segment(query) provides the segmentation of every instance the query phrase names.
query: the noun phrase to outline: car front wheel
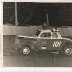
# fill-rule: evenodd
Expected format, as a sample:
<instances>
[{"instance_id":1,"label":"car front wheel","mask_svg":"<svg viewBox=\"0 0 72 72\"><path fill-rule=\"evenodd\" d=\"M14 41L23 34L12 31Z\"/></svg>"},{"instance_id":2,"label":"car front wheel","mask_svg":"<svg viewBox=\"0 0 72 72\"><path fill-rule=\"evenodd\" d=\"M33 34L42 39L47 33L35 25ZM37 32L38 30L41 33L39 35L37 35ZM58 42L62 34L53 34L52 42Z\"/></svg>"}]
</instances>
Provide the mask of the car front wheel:
<instances>
[{"instance_id":1,"label":"car front wheel","mask_svg":"<svg viewBox=\"0 0 72 72\"><path fill-rule=\"evenodd\" d=\"M24 55L28 55L30 52L30 48L28 47L23 47L22 50L22 52Z\"/></svg>"}]
</instances>

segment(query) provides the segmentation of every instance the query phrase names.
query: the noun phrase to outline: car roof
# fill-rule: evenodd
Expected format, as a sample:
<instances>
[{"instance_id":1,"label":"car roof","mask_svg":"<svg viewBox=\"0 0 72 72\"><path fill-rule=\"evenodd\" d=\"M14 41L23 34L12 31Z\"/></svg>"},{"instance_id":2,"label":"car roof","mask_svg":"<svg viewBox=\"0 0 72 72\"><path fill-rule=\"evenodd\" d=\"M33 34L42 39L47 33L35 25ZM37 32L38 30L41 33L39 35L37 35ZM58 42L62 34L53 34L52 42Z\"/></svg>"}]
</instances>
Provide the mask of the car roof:
<instances>
[{"instance_id":1,"label":"car roof","mask_svg":"<svg viewBox=\"0 0 72 72\"><path fill-rule=\"evenodd\" d=\"M51 30L42 30L44 31L40 31L43 32L51 32Z\"/></svg>"},{"instance_id":2,"label":"car roof","mask_svg":"<svg viewBox=\"0 0 72 72\"><path fill-rule=\"evenodd\" d=\"M51 32L51 30L49 29L38 29L39 31L44 32Z\"/></svg>"},{"instance_id":3,"label":"car roof","mask_svg":"<svg viewBox=\"0 0 72 72\"><path fill-rule=\"evenodd\" d=\"M56 30L55 28L49 29L43 29L42 28L38 29L39 31L44 32L59 32L59 29Z\"/></svg>"}]
</instances>

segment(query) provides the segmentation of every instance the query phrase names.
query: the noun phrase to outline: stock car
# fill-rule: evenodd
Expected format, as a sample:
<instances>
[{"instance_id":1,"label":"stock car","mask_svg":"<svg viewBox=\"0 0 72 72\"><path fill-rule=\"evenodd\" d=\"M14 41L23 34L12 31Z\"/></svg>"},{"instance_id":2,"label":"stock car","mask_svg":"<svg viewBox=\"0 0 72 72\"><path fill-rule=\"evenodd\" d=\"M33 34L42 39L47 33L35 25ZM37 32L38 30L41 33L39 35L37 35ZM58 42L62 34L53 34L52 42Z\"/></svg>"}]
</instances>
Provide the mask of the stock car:
<instances>
[{"instance_id":1,"label":"stock car","mask_svg":"<svg viewBox=\"0 0 72 72\"><path fill-rule=\"evenodd\" d=\"M55 51L59 52L59 55L61 53L65 55L72 55L72 40L70 38L62 37L59 30L54 29L50 30L52 29L39 29L35 32L34 36L29 36L17 35L15 41L15 47L17 51L19 48L19 52L20 51L25 55L27 55L31 53L31 51L46 51L57 52Z\"/></svg>"}]
</instances>

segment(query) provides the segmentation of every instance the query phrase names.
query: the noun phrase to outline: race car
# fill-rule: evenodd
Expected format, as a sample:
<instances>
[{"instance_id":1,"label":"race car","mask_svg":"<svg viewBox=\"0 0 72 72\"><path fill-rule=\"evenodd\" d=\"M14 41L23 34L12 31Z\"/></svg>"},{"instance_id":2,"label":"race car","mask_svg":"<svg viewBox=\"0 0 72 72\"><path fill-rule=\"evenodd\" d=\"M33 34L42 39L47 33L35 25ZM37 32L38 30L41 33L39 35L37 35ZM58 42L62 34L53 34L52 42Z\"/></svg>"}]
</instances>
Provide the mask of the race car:
<instances>
[{"instance_id":1,"label":"race car","mask_svg":"<svg viewBox=\"0 0 72 72\"><path fill-rule=\"evenodd\" d=\"M62 37L59 30L54 28L52 29L39 29L35 32L34 36L29 36L17 35L15 41L15 47L17 51L19 48L19 52L20 51L25 55L27 55L31 53L31 51L44 51L57 52L55 51L59 52L59 55L61 53L65 55L72 55L72 40L70 38Z\"/></svg>"}]
</instances>

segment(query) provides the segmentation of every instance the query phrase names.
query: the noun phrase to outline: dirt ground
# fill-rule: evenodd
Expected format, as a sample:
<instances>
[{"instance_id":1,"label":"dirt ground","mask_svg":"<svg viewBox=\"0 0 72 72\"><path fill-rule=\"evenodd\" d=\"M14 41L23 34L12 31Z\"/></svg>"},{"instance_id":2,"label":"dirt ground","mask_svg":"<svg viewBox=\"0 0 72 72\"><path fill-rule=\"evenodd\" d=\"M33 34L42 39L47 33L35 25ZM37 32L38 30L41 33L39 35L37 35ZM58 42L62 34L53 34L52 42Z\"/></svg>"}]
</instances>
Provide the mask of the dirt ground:
<instances>
[{"instance_id":1,"label":"dirt ground","mask_svg":"<svg viewBox=\"0 0 72 72\"><path fill-rule=\"evenodd\" d=\"M24 56L24 55L14 50L14 40L15 36L4 36L3 41L3 45L4 43L3 48L3 66L6 67L72 67L72 56L66 56L53 54L45 52L33 52L29 55L28 56Z\"/></svg>"}]
</instances>

